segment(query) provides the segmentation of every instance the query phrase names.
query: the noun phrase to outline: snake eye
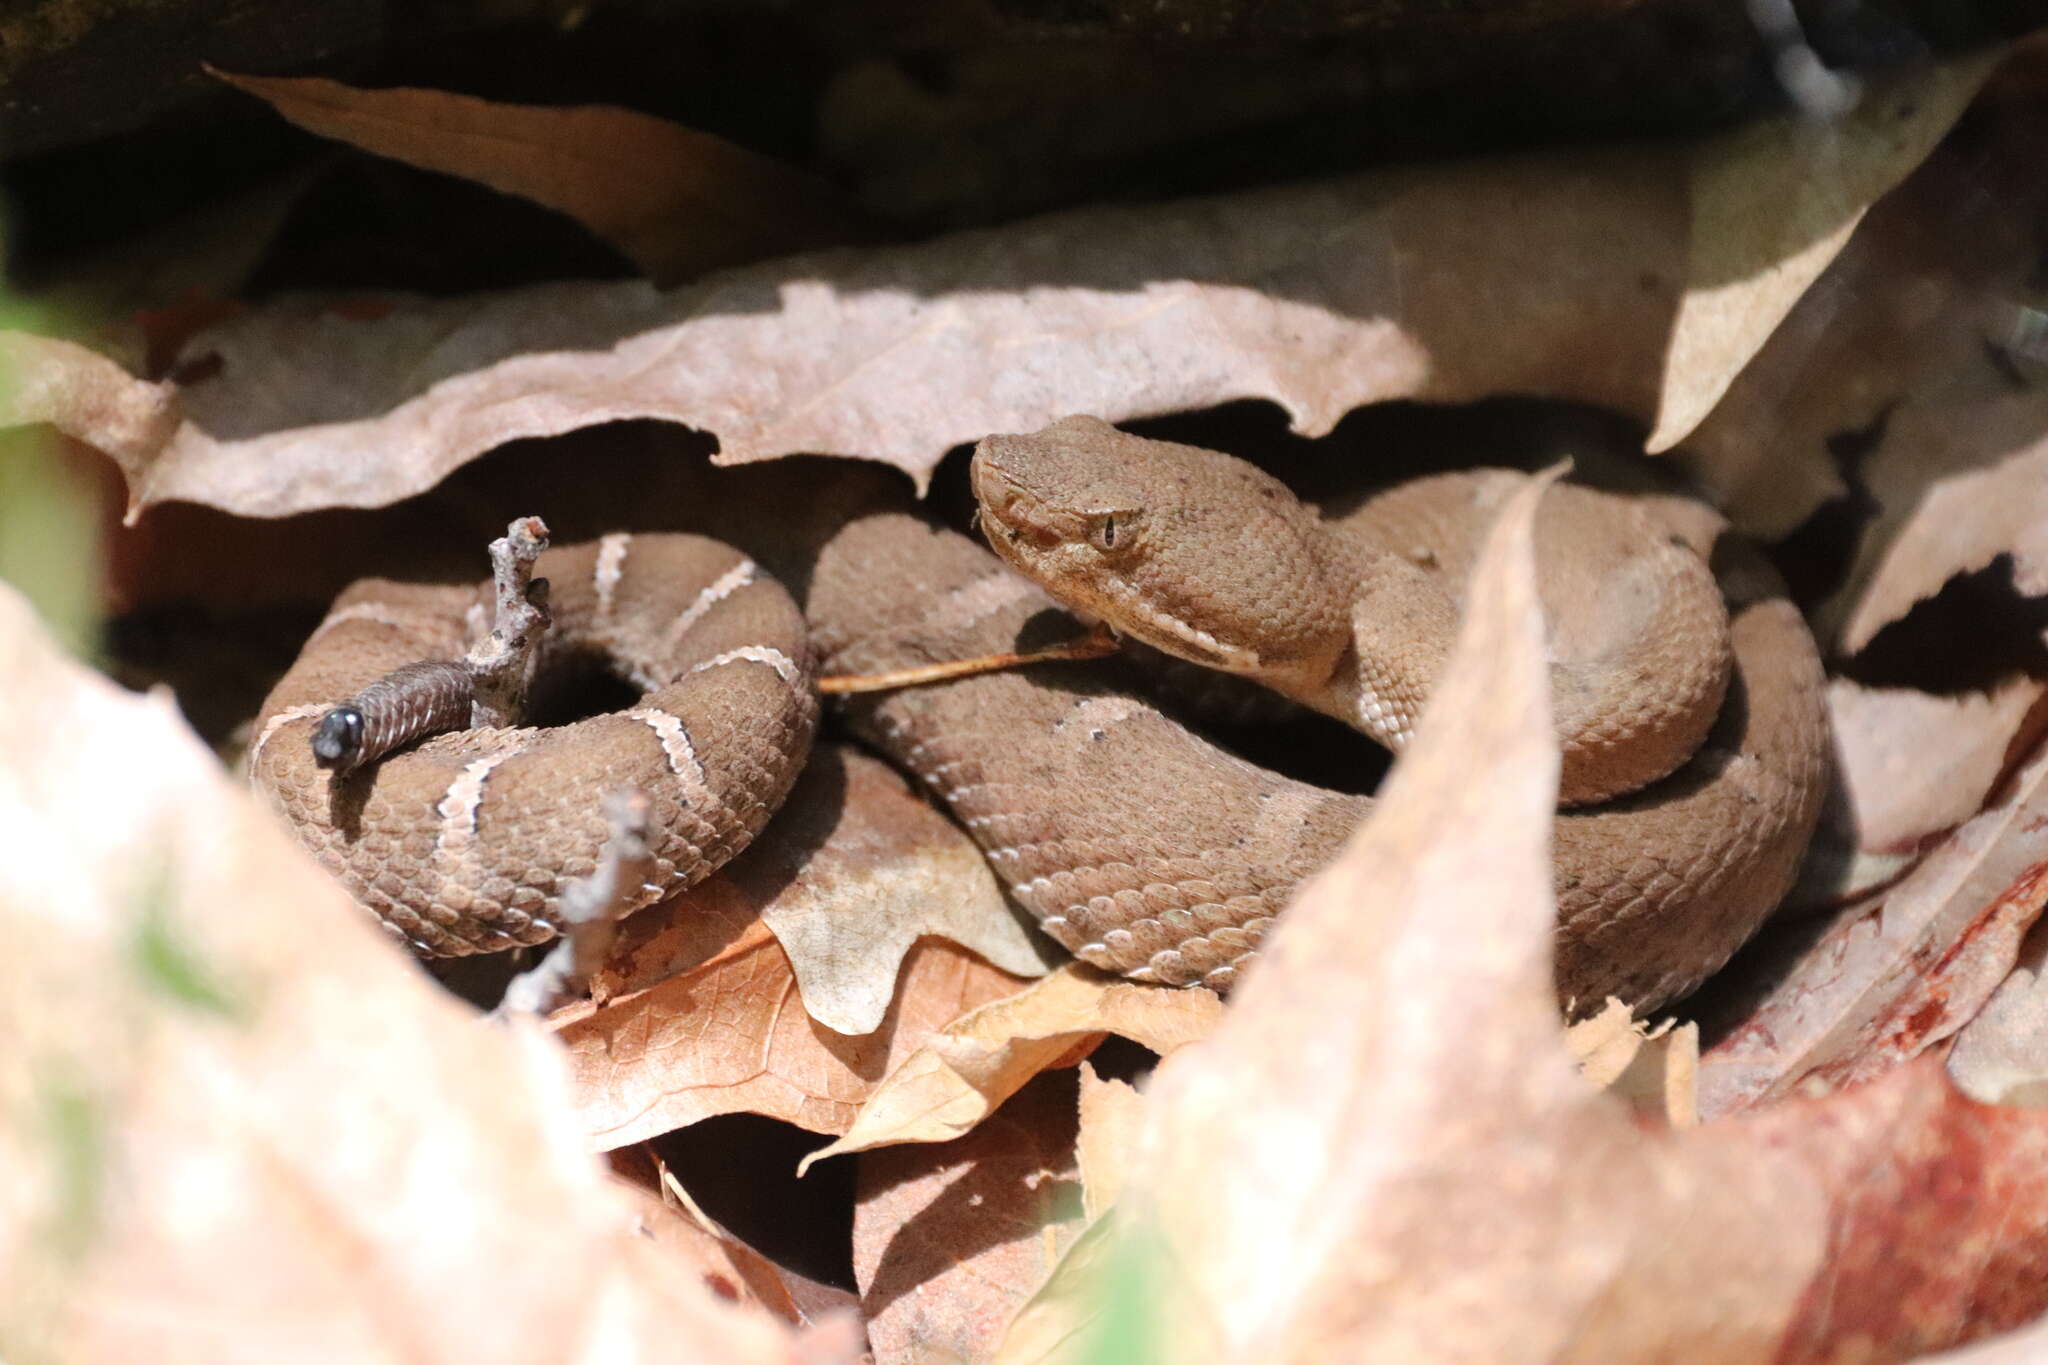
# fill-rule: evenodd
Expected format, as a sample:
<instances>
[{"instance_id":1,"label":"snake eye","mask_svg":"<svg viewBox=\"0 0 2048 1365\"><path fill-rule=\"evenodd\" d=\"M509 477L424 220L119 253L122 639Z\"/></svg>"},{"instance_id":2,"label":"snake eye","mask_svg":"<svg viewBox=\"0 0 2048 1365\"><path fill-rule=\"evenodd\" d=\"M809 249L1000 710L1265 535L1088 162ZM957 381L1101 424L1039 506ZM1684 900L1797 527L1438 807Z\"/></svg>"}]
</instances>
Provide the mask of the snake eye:
<instances>
[{"instance_id":1,"label":"snake eye","mask_svg":"<svg viewBox=\"0 0 2048 1365\"><path fill-rule=\"evenodd\" d=\"M1115 513L1106 513L1092 520L1089 530L1089 539L1098 550L1107 551L1113 550L1117 546L1119 539L1119 529Z\"/></svg>"},{"instance_id":2,"label":"snake eye","mask_svg":"<svg viewBox=\"0 0 2048 1365\"><path fill-rule=\"evenodd\" d=\"M362 751L365 719L361 711L353 707L337 707L321 718L313 734L311 743L316 765L322 768L344 770L355 765Z\"/></svg>"}]
</instances>

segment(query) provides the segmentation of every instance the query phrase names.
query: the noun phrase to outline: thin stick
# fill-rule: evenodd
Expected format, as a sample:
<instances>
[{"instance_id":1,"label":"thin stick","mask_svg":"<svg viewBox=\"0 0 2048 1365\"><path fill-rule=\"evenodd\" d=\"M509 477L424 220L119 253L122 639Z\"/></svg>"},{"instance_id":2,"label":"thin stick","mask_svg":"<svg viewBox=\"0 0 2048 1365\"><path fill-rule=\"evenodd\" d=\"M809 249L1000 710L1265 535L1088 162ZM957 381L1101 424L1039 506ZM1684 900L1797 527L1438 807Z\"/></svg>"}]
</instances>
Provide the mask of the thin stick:
<instances>
[{"instance_id":1,"label":"thin stick","mask_svg":"<svg viewBox=\"0 0 2048 1365\"><path fill-rule=\"evenodd\" d=\"M637 787L609 792L604 803L609 835L594 873L566 887L560 902L562 939L539 964L511 980L496 1011L500 1017L515 1013L544 1014L580 995L611 949L621 919L630 912L639 893L654 872L654 860L646 839L652 803Z\"/></svg>"},{"instance_id":2,"label":"thin stick","mask_svg":"<svg viewBox=\"0 0 2048 1365\"><path fill-rule=\"evenodd\" d=\"M540 643L551 623L546 603L547 580L531 578L533 565L548 543L548 529L538 516L513 520L505 536L490 543L496 593L495 623L491 633L471 650L465 660L475 688L470 720L471 728L516 726L522 722Z\"/></svg>"},{"instance_id":3,"label":"thin stick","mask_svg":"<svg viewBox=\"0 0 2048 1365\"><path fill-rule=\"evenodd\" d=\"M849 694L891 690L934 683L1042 662L1092 660L1118 652L1120 644L1106 628L1098 626L1074 641L1033 651L1001 653L870 674L826 676L818 681L819 692L830 694Z\"/></svg>"}]
</instances>

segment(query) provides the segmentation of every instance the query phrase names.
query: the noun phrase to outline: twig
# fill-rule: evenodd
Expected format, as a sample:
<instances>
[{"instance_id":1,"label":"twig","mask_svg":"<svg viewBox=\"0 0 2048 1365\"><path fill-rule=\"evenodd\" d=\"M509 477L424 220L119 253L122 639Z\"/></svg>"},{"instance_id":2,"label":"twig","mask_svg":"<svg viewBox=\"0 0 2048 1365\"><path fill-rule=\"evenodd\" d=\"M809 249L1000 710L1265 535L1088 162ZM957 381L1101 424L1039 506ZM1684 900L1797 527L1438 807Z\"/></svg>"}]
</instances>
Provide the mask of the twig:
<instances>
[{"instance_id":1,"label":"twig","mask_svg":"<svg viewBox=\"0 0 2048 1365\"><path fill-rule=\"evenodd\" d=\"M880 691L928 684L1043 662L1091 660L1118 652L1120 644L1106 628L1099 625L1074 641L1033 651L1001 653L870 674L827 676L819 680L819 691L829 694L847 694Z\"/></svg>"},{"instance_id":2,"label":"twig","mask_svg":"<svg viewBox=\"0 0 2048 1365\"><path fill-rule=\"evenodd\" d=\"M646 838L652 802L636 787L611 792L604 803L609 835L594 873L571 884L562 894L560 905L562 939L539 964L511 980L495 1013L500 1017L516 1014L544 1014L582 994L592 974L602 964L617 934L620 919L632 909L636 897L655 869Z\"/></svg>"},{"instance_id":3,"label":"twig","mask_svg":"<svg viewBox=\"0 0 2048 1365\"><path fill-rule=\"evenodd\" d=\"M522 721L541 642L552 620L546 606L547 580L531 578L534 563L548 543L548 529L538 516L513 520L505 536L490 543L496 593L495 624L489 635L475 646L464 659L474 685L470 728L515 726Z\"/></svg>"}]
</instances>

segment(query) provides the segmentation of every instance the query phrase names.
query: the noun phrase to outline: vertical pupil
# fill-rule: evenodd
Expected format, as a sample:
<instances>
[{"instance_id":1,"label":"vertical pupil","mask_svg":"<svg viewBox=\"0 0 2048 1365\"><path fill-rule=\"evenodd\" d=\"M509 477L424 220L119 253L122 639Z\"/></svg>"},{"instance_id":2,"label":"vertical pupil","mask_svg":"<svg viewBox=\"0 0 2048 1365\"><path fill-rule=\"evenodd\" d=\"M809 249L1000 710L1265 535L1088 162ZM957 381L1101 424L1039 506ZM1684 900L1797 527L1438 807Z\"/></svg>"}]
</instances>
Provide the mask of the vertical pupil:
<instances>
[{"instance_id":1,"label":"vertical pupil","mask_svg":"<svg viewBox=\"0 0 2048 1365\"><path fill-rule=\"evenodd\" d=\"M1104 517L1102 524L1102 540L1105 547L1114 546L1116 539L1116 528L1113 516Z\"/></svg>"}]
</instances>

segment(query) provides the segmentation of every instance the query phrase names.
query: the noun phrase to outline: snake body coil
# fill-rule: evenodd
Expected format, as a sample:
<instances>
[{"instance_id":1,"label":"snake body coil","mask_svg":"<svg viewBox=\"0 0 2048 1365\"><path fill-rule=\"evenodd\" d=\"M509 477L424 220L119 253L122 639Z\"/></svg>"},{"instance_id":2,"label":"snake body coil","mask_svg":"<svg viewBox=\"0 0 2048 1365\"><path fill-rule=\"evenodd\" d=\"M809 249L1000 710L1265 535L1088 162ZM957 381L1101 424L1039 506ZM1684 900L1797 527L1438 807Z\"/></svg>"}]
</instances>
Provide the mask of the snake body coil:
<instances>
[{"instance_id":1,"label":"snake body coil","mask_svg":"<svg viewBox=\"0 0 2048 1365\"><path fill-rule=\"evenodd\" d=\"M604 796L618 787L636 786L650 797L656 873L635 899L643 905L703 878L746 846L786 795L808 753L817 715L810 652L801 616L782 587L734 549L699 536L622 534L545 552L535 568L551 582L554 628L542 646L542 674L593 665L629 684L639 695L628 707L552 728L465 729L436 736L359 766L324 767L313 746L314 733L339 703L368 690L370 716L405 732L410 707L467 712L467 693L453 680L461 665L417 663L461 657L491 595L490 587L438 587L366 579L345 591L263 707L250 768L303 841L393 933L426 954L461 954L545 941L556 933L556 902L567 882L594 871L606 834ZM385 738L372 732L361 747L373 759Z\"/></svg>"},{"instance_id":2,"label":"snake body coil","mask_svg":"<svg viewBox=\"0 0 2048 1365\"><path fill-rule=\"evenodd\" d=\"M876 472L839 468L794 506L766 497L722 501L721 519L801 591L812 643L787 595L737 551L693 536L623 534L543 556L557 622L543 665L593 659L639 688L636 704L561 728L445 733L347 774L318 767L308 740L323 714L399 664L462 654L486 591L367 581L348 589L264 707L251 769L307 843L394 932L424 952L473 952L548 938L560 886L596 866L605 791L630 783L652 795L659 871L643 899L692 883L745 845L792 783L815 727L811 651L829 673L874 674L1029 648L1078 629L1048 593L963 535L932 525ZM1608 503L1551 494L1538 532L1569 791L1556 827L1559 991L1586 1007L1614 994L1645 1010L1689 989L1722 963L1784 895L1818 814L1826 748L1820 669L1812 641L1774 574L1701 503L1654 493ZM1228 987L1299 883L1334 857L1372 802L1296 781L1227 753L1161 712L1120 663L1037 666L846 699L842 712L857 732L921 779L973 835L1020 903L1083 960L1144 980ZM1119 559L1160 617L1148 628L1111 609L1125 589L1050 575L1063 595L1162 647L1257 677L1303 702L1378 731L1397 748L1455 626L1463 562L1489 523L1504 473L1426 481L1323 516L1288 504L1263 475L1198 479L1230 515L1205 523L1204 499L1159 495L1187 478L1186 453L1073 419L1036 436L984 442L983 466L1007 449L1063 474L1036 488L1026 458L984 504L984 526L1072 562Z\"/></svg>"}]
</instances>

